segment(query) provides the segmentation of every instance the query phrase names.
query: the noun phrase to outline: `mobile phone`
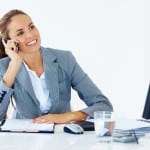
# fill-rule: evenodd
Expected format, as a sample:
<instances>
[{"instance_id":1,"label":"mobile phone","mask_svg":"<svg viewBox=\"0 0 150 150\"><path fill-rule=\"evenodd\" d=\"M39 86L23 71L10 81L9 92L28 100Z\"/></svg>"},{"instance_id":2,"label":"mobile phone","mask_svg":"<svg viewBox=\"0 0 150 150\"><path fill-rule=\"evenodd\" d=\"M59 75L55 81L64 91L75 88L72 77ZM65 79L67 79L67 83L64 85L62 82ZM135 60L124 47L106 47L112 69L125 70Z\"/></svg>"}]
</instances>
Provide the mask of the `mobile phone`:
<instances>
[{"instance_id":1,"label":"mobile phone","mask_svg":"<svg viewBox=\"0 0 150 150\"><path fill-rule=\"evenodd\" d=\"M8 40L11 40L11 38L7 37L8 38L4 38L5 43L7 44ZM18 45L19 44L15 43L16 47L17 52L19 49ZM13 48L12 49L13 51Z\"/></svg>"},{"instance_id":2,"label":"mobile phone","mask_svg":"<svg viewBox=\"0 0 150 150\"><path fill-rule=\"evenodd\" d=\"M11 39L7 37L8 38L4 38L5 43L7 44L8 40L12 40Z\"/></svg>"}]
</instances>

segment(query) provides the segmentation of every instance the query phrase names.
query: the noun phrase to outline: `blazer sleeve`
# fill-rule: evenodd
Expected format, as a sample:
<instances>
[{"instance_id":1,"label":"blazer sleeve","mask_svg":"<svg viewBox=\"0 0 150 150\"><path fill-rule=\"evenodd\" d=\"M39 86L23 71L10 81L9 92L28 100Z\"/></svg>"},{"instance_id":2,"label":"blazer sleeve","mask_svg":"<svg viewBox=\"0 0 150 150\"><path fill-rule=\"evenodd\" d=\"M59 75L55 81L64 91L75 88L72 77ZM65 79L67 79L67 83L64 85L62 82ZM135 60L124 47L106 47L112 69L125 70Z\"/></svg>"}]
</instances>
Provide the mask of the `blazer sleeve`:
<instances>
[{"instance_id":1,"label":"blazer sleeve","mask_svg":"<svg viewBox=\"0 0 150 150\"><path fill-rule=\"evenodd\" d=\"M10 98L13 92L13 89L8 87L3 83L1 75L0 76L0 120L2 120L5 115L6 115L10 100Z\"/></svg>"},{"instance_id":2,"label":"blazer sleeve","mask_svg":"<svg viewBox=\"0 0 150 150\"><path fill-rule=\"evenodd\" d=\"M106 96L103 95L103 94L93 82L89 77L82 69L77 62L74 56L70 53L69 61L70 79L72 87L72 88L76 90L80 98L81 99L86 103L88 107L84 109L80 110L81 111L86 113L91 117L93 117L94 111L99 111L97 110L103 111L101 110L109 111L113 111L113 109L112 105Z\"/></svg>"}]
</instances>

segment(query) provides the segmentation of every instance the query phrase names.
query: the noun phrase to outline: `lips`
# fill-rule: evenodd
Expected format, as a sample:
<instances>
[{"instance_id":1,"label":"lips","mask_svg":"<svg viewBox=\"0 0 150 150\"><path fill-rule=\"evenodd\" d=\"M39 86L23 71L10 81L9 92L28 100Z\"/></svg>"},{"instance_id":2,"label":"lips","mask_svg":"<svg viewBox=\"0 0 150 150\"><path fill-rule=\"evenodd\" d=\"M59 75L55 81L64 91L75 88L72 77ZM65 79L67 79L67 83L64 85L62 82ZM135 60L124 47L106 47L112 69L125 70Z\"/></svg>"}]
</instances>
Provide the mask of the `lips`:
<instances>
[{"instance_id":1,"label":"lips","mask_svg":"<svg viewBox=\"0 0 150 150\"><path fill-rule=\"evenodd\" d=\"M28 46L32 46L36 44L37 40L33 40L33 41L27 43Z\"/></svg>"}]
</instances>

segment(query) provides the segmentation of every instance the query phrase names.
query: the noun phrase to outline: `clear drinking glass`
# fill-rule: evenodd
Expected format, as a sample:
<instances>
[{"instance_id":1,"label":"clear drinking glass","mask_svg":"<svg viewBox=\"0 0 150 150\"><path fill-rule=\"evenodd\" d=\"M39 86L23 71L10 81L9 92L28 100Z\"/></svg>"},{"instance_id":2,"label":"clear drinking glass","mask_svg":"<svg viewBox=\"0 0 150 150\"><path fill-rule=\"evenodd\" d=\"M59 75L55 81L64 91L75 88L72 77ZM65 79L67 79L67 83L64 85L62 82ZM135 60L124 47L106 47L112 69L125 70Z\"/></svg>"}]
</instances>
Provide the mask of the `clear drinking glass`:
<instances>
[{"instance_id":1,"label":"clear drinking glass","mask_svg":"<svg viewBox=\"0 0 150 150\"><path fill-rule=\"evenodd\" d=\"M94 123L95 131L97 138L99 142L111 143L112 141L113 134L115 127L115 119L114 112L108 111L95 111L94 114Z\"/></svg>"}]
</instances>

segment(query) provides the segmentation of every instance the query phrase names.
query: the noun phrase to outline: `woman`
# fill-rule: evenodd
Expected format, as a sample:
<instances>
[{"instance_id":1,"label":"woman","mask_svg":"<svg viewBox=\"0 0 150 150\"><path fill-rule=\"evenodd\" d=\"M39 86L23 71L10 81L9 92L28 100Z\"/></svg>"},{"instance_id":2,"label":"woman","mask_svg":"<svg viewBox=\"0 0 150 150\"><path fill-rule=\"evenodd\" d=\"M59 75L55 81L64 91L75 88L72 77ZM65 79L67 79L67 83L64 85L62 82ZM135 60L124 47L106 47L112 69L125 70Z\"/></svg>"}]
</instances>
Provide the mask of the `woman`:
<instances>
[{"instance_id":1,"label":"woman","mask_svg":"<svg viewBox=\"0 0 150 150\"><path fill-rule=\"evenodd\" d=\"M88 117L92 117L94 111L99 110L112 110L112 106L108 99L106 98L79 66L71 52L67 51L57 50L50 48L45 48L41 46L40 34L38 30L29 16L25 12L18 10L11 10L2 17L0 21L0 35L1 39L0 50L0 117L1 120L6 114L10 100L10 97L13 96L16 104L16 112L17 110L16 118L33 118L33 122L40 123L44 122L55 123L65 123L73 121L80 121L84 120ZM70 106L71 92L71 87L77 91L80 98L87 104L87 108L82 109L77 111L71 112Z\"/></svg>"}]
</instances>

